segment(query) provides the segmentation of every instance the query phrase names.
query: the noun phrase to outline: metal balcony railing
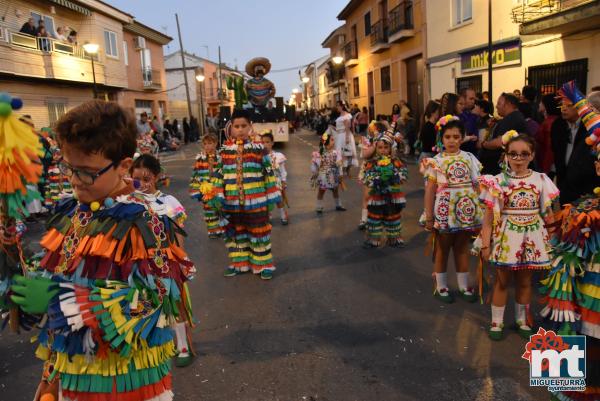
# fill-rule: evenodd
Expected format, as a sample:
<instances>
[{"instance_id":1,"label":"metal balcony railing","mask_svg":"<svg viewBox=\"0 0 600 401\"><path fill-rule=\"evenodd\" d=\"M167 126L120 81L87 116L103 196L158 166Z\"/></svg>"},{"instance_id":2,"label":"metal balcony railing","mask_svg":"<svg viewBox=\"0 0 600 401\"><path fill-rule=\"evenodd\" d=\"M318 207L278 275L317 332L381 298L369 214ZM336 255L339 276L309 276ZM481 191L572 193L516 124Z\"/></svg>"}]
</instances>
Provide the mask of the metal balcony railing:
<instances>
[{"instance_id":1,"label":"metal balcony railing","mask_svg":"<svg viewBox=\"0 0 600 401\"><path fill-rule=\"evenodd\" d=\"M86 53L82 47L72 43L60 41L52 38L40 37L36 37L26 34L12 31L8 31L8 35L9 41L12 45L38 51L49 54L53 53L57 53L69 55L84 59L89 59L90 55ZM94 60L98 62L98 54L94 55Z\"/></svg>"},{"instance_id":2,"label":"metal balcony railing","mask_svg":"<svg viewBox=\"0 0 600 401\"><path fill-rule=\"evenodd\" d=\"M390 11L389 18L389 35L392 35L402 30L414 28L413 15L413 4L412 0L402 0L399 4Z\"/></svg>"},{"instance_id":3,"label":"metal balcony railing","mask_svg":"<svg viewBox=\"0 0 600 401\"><path fill-rule=\"evenodd\" d=\"M357 44L356 40L352 40L344 45L343 52L344 50L344 59L347 61L353 59L357 59L358 57Z\"/></svg>"},{"instance_id":4,"label":"metal balcony railing","mask_svg":"<svg viewBox=\"0 0 600 401\"><path fill-rule=\"evenodd\" d=\"M142 72L143 82L144 88L161 88L161 78L160 71L149 68L142 68Z\"/></svg>"},{"instance_id":5,"label":"metal balcony railing","mask_svg":"<svg viewBox=\"0 0 600 401\"><path fill-rule=\"evenodd\" d=\"M522 4L512 8L512 18L514 23L525 23L540 18L578 7L595 1L597 0L521 0Z\"/></svg>"},{"instance_id":6,"label":"metal balcony railing","mask_svg":"<svg viewBox=\"0 0 600 401\"><path fill-rule=\"evenodd\" d=\"M388 40L388 29L387 20L383 19L376 22L372 25L370 37L371 41L371 47L375 46L379 44L387 44Z\"/></svg>"}]
</instances>

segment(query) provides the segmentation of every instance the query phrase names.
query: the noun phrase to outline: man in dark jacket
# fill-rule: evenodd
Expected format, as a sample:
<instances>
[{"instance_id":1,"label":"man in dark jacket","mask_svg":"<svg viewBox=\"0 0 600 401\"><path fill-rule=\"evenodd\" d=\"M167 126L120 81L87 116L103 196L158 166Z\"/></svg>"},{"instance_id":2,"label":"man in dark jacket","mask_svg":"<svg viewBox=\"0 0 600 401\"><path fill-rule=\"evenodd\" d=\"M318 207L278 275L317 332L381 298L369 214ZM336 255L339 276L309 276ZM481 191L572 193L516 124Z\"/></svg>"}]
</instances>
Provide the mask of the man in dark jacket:
<instances>
[{"instance_id":1,"label":"man in dark jacket","mask_svg":"<svg viewBox=\"0 0 600 401\"><path fill-rule=\"evenodd\" d=\"M591 148L584 142L587 135L586 129L573 105L564 103L561 108L561 118L556 119L551 128L551 138L557 176L557 185L560 191L560 205L573 202L583 195L592 193L595 187L600 186L600 178L596 175L594 163L595 159L591 152Z\"/></svg>"},{"instance_id":2,"label":"man in dark jacket","mask_svg":"<svg viewBox=\"0 0 600 401\"><path fill-rule=\"evenodd\" d=\"M508 131L514 130L520 133L526 133L526 120L518 109L519 100L512 94L508 93L504 93L499 96L496 107L498 114L502 118L492 129L490 138L482 143L479 158L483 166L482 174L490 174L495 175L500 173L499 160L502 154L502 135Z\"/></svg>"},{"instance_id":3,"label":"man in dark jacket","mask_svg":"<svg viewBox=\"0 0 600 401\"><path fill-rule=\"evenodd\" d=\"M35 26L35 22L34 18L29 18L27 22L23 24L22 28L20 29L20 33L24 33L29 35L36 36L37 34L37 27Z\"/></svg>"}]
</instances>

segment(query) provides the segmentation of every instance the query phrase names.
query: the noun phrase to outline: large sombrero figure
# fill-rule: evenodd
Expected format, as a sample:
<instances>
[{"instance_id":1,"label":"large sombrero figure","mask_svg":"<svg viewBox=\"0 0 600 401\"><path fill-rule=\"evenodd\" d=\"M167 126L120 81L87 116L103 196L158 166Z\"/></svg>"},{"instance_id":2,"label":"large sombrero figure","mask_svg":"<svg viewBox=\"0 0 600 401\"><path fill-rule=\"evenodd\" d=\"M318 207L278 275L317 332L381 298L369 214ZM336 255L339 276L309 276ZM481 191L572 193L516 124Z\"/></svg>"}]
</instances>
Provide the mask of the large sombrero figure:
<instances>
[{"instance_id":1,"label":"large sombrero figure","mask_svg":"<svg viewBox=\"0 0 600 401\"><path fill-rule=\"evenodd\" d=\"M275 85L269 80L264 77L271 69L271 63L266 57L258 57L250 60L246 65L245 69L247 74L253 77L246 82L246 91L251 104L256 107L264 107L275 94Z\"/></svg>"}]
</instances>

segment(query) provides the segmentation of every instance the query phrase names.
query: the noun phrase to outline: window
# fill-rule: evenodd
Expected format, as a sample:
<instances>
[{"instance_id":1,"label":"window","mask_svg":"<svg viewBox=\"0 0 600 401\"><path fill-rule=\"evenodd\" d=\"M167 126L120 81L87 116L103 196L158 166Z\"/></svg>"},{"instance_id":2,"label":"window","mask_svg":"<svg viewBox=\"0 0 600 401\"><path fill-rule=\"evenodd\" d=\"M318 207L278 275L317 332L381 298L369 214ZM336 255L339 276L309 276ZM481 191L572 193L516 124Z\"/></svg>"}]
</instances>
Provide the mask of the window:
<instances>
[{"instance_id":1,"label":"window","mask_svg":"<svg viewBox=\"0 0 600 401\"><path fill-rule=\"evenodd\" d=\"M381 77L381 91L383 92L392 90L391 89L391 81L390 70L390 66L385 66L387 67L382 67L380 71Z\"/></svg>"},{"instance_id":2,"label":"window","mask_svg":"<svg viewBox=\"0 0 600 401\"><path fill-rule=\"evenodd\" d=\"M559 89L564 82L576 80L579 88L584 93L586 93L587 87L588 63L588 58L556 63L528 67L528 84L533 86L543 94L554 93Z\"/></svg>"},{"instance_id":3,"label":"window","mask_svg":"<svg viewBox=\"0 0 600 401\"><path fill-rule=\"evenodd\" d=\"M63 115L66 113L66 100L47 100L47 105L49 117L49 122L51 126L55 124L59 119Z\"/></svg>"},{"instance_id":4,"label":"window","mask_svg":"<svg viewBox=\"0 0 600 401\"><path fill-rule=\"evenodd\" d=\"M475 75L473 76L456 78L456 93L460 93L463 89L471 89L478 93L482 93L482 75Z\"/></svg>"},{"instance_id":5,"label":"window","mask_svg":"<svg viewBox=\"0 0 600 401\"><path fill-rule=\"evenodd\" d=\"M453 24L454 26L462 24L472 19L472 0L452 0L453 4Z\"/></svg>"},{"instance_id":6,"label":"window","mask_svg":"<svg viewBox=\"0 0 600 401\"><path fill-rule=\"evenodd\" d=\"M365 36L370 36L371 32L371 17L370 12L367 12L364 16L365 32Z\"/></svg>"},{"instance_id":7,"label":"window","mask_svg":"<svg viewBox=\"0 0 600 401\"><path fill-rule=\"evenodd\" d=\"M353 80L353 97L357 98L358 97L360 96L359 83L359 77L354 77Z\"/></svg>"},{"instance_id":8,"label":"window","mask_svg":"<svg viewBox=\"0 0 600 401\"><path fill-rule=\"evenodd\" d=\"M128 58L128 46L126 41L123 41L123 46L124 62L127 67L129 65Z\"/></svg>"},{"instance_id":9,"label":"window","mask_svg":"<svg viewBox=\"0 0 600 401\"><path fill-rule=\"evenodd\" d=\"M55 34L55 30L54 21L53 17L37 13L32 11L31 13L31 17L34 18L34 22L37 28L38 25L39 27L39 21L43 21L47 32L52 36L56 35Z\"/></svg>"},{"instance_id":10,"label":"window","mask_svg":"<svg viewBox=\"0 0 600 401\"><path fill-rule=\"evenodd\" d=\"M117 36L116 33L108 30L104 30L105 48L105 52L107 56L112 56L110 57L118 58L117 40Z\"/></svg>"}]
</instances>

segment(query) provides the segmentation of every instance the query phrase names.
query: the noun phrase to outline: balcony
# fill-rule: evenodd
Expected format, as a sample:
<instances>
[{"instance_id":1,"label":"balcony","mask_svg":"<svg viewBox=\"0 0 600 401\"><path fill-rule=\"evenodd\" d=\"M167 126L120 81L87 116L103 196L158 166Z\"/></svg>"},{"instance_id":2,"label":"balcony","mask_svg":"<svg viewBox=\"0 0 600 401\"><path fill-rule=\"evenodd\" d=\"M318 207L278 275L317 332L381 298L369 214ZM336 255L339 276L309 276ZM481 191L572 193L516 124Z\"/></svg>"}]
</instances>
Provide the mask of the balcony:
<instances>
[{"instance_id":1,"label":"balcony","mask_svg":"<svg viewBox=\"0 0 600 401\"><path fill-rule=\"evenodd\" d=\"M93 79L90 57L81 46L48 38L38 38L25 34L0 27L1 32L0 39L0 70L6 73L20 76L92 83ZM104 66L99 56L94 55L96 80L100 84L105 84Z\"/></svg>"},{"instance_id":2,"label":"balcony","mask_svg":"<svg viewBox=\"0 0 600 401\"><path fill-rule=\"evenodd\" d=\"M402 0L397 6L390 11L389 20L389 37L388 42L391 43L400 42L414 36L413 7L412 0Z\"/></svg>"},{"instance_id":3,"label":"balcony","mask_svg":"<svg viewBox=\"0 0 600 401\"><path fill-rule=\"evenodd\" d=\"M597 28L600 24L600 2L596 0L539 0L526 2L512 9L512 16L513 22L520 24L519 31L521 35L546 34L561 34L570 33Z\"/></svg>"},{"instance_id":4,"label":"balcony","mask_svg":"<svg viewBox=\"0 0 600 401\"><path fill-rule=\"evenodd\" d=\"M386 20L380 20L372 25L370 37L371 43L371 53L380 53L390 48L390 44L388 42L388 26Z\"/></svg>"},{"instance_id":5,"label":"balcony","mask_svg":"<svg viewBox=\"0 0 600 401\"><path fill-rule=\"evenodd\" d=\"M143 85L145 90L158 90L162 89L161 76L160 71L148 68L142 68L142 73Z\"/></svg>"},{"instance_id":6,"label":"balcony","mask_svg":"<svg viewBox=\"0 0 600 401\"><path fill-rule=\"evenodd\" d=\"M345 61L346 59L345 66L350 67L357 65L359 63L358 56L358 52L356 39L345 44L343 49L344 57Z\"/></svg>"}]
</instances>

